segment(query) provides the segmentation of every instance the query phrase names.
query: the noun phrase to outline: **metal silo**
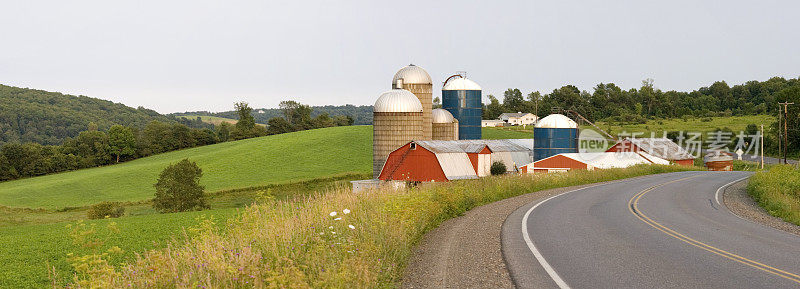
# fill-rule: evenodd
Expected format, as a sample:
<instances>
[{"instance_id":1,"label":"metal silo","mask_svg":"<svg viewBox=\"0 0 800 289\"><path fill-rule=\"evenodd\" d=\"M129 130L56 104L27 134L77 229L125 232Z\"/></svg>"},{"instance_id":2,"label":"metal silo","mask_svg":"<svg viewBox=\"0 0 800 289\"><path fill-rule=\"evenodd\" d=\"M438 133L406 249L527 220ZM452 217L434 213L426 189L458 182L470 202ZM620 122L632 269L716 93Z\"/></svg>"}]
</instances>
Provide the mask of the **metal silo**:
<instances>
[{"instance_id":1,"label":"metal silo","mask_svg":"<svg viewBox=\"0 0 800 289\"><path fill-rule=\"evenodd\" d=\"M459 75L452 76L444 83L442 93L442 107L453 115L459 123L459 139L481 139L482 95L481 87L475 82Z\"/></svg>"},{"instance_id":2,"label":"metal silo","mask_svg":"<svg viewBox=\"0 0 800 289\"><path fill-rule=\"evenodd\" d=\"M420 67L410 64L397 72L394 76L392 83L392 89L404 89L413 93L418 99L422 105L423 109L422 123L423 135L419 140L428 140L432 139L432 80L428 73Z\"/></svg>"},{"instance_id":3,"label":"metal silo","mask_svg":"<svg viewBox=\"0 0 800 289\"><path fill-rule=\"evenodd\" d=\"M389 154L398 148L413 140L419 140L422 138L423 106L415 95L407 90L399 89L393 89L382 94L374 104L373 117L373 176L377 178Z\"/></svg>"},{"instance_id":4,"label":"metal silo","mask_svg":"<svg viewBox=\"0 0 800 289\"><path fill-rule=\"evenodd\" d=\"M568 117L560 114L552 114L539 120L534 127L534 146L533 150L534 156L534 162L554 155L562 153L578 153L578 127L577 123Z\"/></svg>"},{"instance_id":5,"label":"metal silo","mask_svg":"<svg viewBox=\"0 0 800 289\"><path fill-rule=\"evenodd\" d=\"M452 114L446 110L442 109L432 109L432 140L458 140L458 121L454 118Z\"/></svg>"}]
</instances>

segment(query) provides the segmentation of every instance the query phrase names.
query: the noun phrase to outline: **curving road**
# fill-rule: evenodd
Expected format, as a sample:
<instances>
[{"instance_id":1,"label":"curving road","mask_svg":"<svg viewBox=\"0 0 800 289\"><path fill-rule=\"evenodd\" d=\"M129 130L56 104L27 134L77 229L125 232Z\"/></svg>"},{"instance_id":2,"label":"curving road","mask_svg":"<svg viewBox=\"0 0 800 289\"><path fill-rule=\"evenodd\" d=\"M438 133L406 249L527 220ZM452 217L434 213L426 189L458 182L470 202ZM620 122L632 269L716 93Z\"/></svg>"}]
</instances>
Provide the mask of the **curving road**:
<instances>
[{"instance_id":1,"label":"curving road","mask_svg":"<svg viewBox=\"0 0 800 289\"><path fill-rule=\"evenodd\" d=\"M746 172L682 172L635 178L581 189L529 204L518 209L507 218L502 229L503 254L512 277L519 288L800 288L800 237L739 218L728 211L717 198L720 190L725 186L750 175Z\"/></svg>"}]
</instances>

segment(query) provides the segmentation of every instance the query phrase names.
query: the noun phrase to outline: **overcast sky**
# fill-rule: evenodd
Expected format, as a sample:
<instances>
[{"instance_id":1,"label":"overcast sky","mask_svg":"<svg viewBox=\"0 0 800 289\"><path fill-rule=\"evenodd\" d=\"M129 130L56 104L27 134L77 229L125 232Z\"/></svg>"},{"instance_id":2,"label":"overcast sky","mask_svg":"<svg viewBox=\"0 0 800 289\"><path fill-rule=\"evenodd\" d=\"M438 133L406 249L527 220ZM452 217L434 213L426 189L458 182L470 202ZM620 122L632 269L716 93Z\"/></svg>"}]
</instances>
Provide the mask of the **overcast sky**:
<instances>
[{"instance_id":1,"label":"overcast sky","mask_svg":"<svg viewBox=\"0 0 800 289\"><path fill-rule=\"evenodd\" d=\"M231 111L234 101L247 101L254 107L276 107L280 100L291 99L313 105L372 104L380 93L390 88L393 73L411 62L426 69L434 79L434 96L440 95L441 82L456 71L464 71L489 94L500 95L509 87L545 93L569 83L589 92L599 82L613 82L625 88L638 87L643 79L652 78L659 89L688 91L721 79L733 84L779 76L790 78L800 76L800 1L555 1L142 1L71 1L1 0L0 7L0 83L102 98L132 106L143 106L164 113L196 110Z\"/></svg>"}]
</instances>

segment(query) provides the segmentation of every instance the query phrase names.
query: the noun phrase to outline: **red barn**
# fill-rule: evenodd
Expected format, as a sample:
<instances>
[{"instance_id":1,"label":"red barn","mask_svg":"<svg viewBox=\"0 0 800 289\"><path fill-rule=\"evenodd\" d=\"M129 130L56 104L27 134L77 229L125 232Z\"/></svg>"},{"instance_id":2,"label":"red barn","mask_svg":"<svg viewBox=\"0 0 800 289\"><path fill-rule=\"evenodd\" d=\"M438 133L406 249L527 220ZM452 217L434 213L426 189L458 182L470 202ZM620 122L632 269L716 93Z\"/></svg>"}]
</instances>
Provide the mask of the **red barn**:
<instances>
[{"instance_id":1,"label":"red barn","mask_svg":"<svg viewBox=\"0 0 800 289\"><path fill-rule=\"evenodd\" d=\"M625 138L617 143L605 152L645 152L653 156L670 161L671 162L679 165L690 166L694 164L694 156L693 156L677 144L669 139L665 138Z\"/></svg>"},{"instance_id":2,"label":"red barn","mask_svg":"<svg viewBox=\"0 0 800 289\"><path fill-rule=\"evenodd\" d=\"M484 151L485 145L478 150L473 152L476 162L473 163L466 150L452 141L412 141L390 153L378 178L382 180L398 180L424 182L442 182L460 179L474 179L478 177L475 168L482 165L480 155Z\"/></svg>"}]
</instances>

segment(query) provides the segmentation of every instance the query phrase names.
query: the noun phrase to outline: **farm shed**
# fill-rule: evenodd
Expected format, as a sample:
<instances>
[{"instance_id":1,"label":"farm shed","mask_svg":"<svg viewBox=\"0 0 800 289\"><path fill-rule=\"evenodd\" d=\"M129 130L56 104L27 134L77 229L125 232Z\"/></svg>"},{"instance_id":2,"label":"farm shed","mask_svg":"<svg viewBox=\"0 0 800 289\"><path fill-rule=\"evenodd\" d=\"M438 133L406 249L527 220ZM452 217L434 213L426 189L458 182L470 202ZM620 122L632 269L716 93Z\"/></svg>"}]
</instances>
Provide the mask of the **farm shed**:
<instances>
[{"instance_id":1,"label":"farm shed","mask_svg":"<svg viewBox=\"0 0 800 289\"><path fill-rule=\"evenodd\" d=\"M465 150L453 141L413 141L406 144L389 154L388 158L378 178L382 180L402 180L424 182L434 181L441 182L452 180L477 178L477 174Z\"/></svg>"},{"instance_id":2,"label":"farm shed","mask_svg":"<svg viewBox=\"0 0 800 289\"><path fill-rule=\"evenodd\" d=\"M694 157L673 141L667 138L625 138L617 143L607 150L607 152L638 152L642 151L648 154L680 165L689 166L694 165Z\"/></svg>"},{"instance_id":3,"label":"farm shed","mask_svg":"<svg viewBox=\"0 0 800 289\"><path fill-rule=\"evenodd\" d=\"M520 165L532 162L529 150L508 140L459 140L457 141L412 141L391 152L379 176L380 180L402 180L426 182L431 181L444 181L460 179L470 179L489 175L491 164L495 161L503 162L506 166L508 171L513 172L517 171Z\"/></svg>"},{"instance_id":4,"label":"farm shed","mask_svg":"<svg viewBox=\"0 0 800 289\"><path fill-rule=\"evenodd\" d=\"M650 155L644 152L595 152L593 153L564 153L553 156L534 162L522 167L521 171L526 173L543 172L561 172L578 169L583 170L618 168L624 168L641 164L661 164L668 165L669 161Z\"/></svg>"},{"instance_id":5,"label":"farm shed","mask_svg":"<svg viewBox=\"0 0 800 289\"><path fill-rule=\"evenodd\" d=\"M527 164L533 161L532 156L532 146L525 146L525 144L530 143L532 144L532 140L520 139L522 140L512 139L488 140L463 140L457 141L463 145L471 144L482 145L486 145L492 151L491 156L492 162L499 161L505 164L508 172L516 172L520 166Z\"/></svg>"},{"instance_id":6,"label":"farm shed","mask_svg":"<svg viewBox=\"0 0 800 289\"><path fill-rule=\"evenodd\" d=\"M733 163L733 158L731 154L724 151L717 150L707 153L704 157L704 163L708 170L713 171L732 171Z\"/></svg>"}]
</instances>

